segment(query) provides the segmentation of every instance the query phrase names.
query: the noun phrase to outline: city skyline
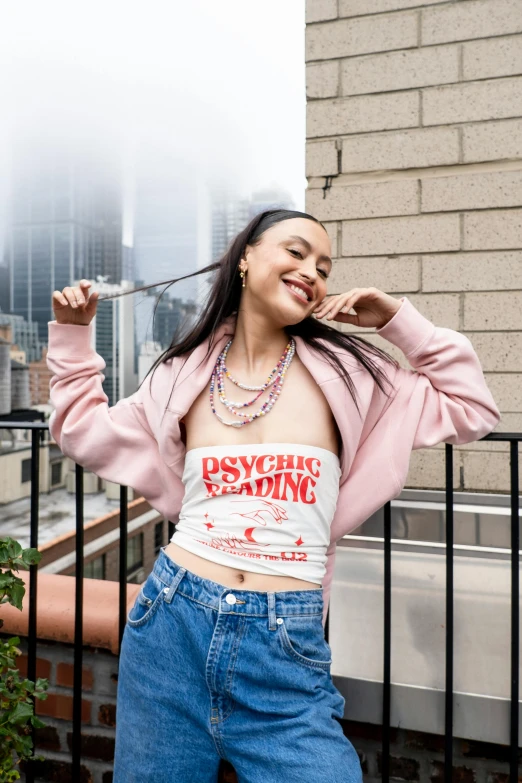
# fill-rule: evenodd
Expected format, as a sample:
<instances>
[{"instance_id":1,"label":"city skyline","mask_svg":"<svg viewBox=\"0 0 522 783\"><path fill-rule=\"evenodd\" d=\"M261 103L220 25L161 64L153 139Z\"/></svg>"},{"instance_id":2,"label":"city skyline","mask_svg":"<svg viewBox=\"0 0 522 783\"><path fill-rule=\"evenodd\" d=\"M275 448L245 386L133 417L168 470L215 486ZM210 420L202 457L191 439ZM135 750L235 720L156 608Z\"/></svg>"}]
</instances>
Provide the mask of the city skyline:
<instances>
[{"instance_id":1,"label":"city skyline","mask_svg":"<svg viewBox=\"0 0 522 783\"><path fill-rule=\"evenodd\" d=\"M0 94L5 120L0 129L0 251L5 219L5 185L12 141L31 134L40 141L50 137L63 145L75 140L91 151L103 146L122 158L124 181L123 242L131 245L134 166L143 151L152 150L159 160L176 154L185 161L198 181L205 175L225 181L244 197L259 189L277 187L289 191L298 209L304 208L305 174L303 148L305 133L304 4L297 0L267 0L262 7L233 0L219 8L207 0L199 0L174 8L168 3L156 2L155 13L148 16L137 2L103 4L93 0L80 26L72 23L70 5L62 0L52 0L43 7L32 0L22 8L5 7L0 10L0 23L9 33L0 52L0 65L6 78L0 80ZM197 33L197 52L192 43Z\"/></svg>"}]
</instances>

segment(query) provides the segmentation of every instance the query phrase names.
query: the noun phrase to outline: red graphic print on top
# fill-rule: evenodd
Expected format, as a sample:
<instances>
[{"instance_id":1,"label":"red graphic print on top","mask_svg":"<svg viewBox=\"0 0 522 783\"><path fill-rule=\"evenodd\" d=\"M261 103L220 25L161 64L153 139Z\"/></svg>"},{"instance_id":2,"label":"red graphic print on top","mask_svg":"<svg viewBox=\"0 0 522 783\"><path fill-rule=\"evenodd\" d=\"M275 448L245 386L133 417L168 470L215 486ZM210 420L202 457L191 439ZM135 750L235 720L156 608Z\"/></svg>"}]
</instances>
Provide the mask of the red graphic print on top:
<instances>
[{"instance_id":1,"label":"red graphic print on top","mask_svg":"<svg viewBox=\"0 0 522 783\"><path fill-rule=\"evenodd\" d=\"M203 456L200 461L201 477L207 491L206 498L213 498L225 495L234 495L242 497L231 498L228 516L244 521L245 527L241 527L242 535L230 532L218 534L212 530L214 523L207 520L204 524L211 535L210 542L197 539L202 543L239 555L270 559L306 561L307 553L303 551L284 551L277 555L254 552L262 547L269 547L270 543L260 540L256 533L260 528L275 524L281 525L288 520L287 509L277 500L297 504L315 505L317 499L313 490L320 477L321 460L315 457L283 454L277 455L266 454L233 456ZM306 543L300 534L293 543L298 547Z\"/></svg>"},{"instance_id":2,"label":"red graphic print on top","mask_svg":"<svg viewBox=\"0 0 522 783\"><path fill-rule=\"evenodd\" d=\"M326 570L326 553L330 540L330 528L338 497L341 471L338 456L329 450L305 444L283 443L237 444L200 447L186 451L183 478L185 493L176 528L171 540L190 551L227 566L238 567L238 558L243 558L246 569L260 573L293 576L320 584Z\"/></svg>"}]
</instances>

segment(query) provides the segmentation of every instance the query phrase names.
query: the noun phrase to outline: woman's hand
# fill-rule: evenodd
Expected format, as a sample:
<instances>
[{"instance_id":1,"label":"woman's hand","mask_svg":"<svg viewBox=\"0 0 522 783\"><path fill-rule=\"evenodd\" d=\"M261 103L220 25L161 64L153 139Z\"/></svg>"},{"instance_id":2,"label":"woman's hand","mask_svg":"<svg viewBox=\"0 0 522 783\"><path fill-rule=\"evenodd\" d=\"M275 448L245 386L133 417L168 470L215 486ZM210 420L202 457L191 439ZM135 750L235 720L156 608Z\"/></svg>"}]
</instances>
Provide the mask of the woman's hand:
<instances>
[{"instance_id":1,"label":"woman's hand","mask_svg":"<svg viewBox=\"0 0 522 783\"><path fill-rule=\"evenodd\" d=\"M84 325L88 326L96 314L96 310L98 298L98 292L93 292L89 297L88 292L91 284L88 280L82 279L78 287L65 287L62 292L57 290L52 293L52 305L56 320L60 324Z\"/></svg>"},{"instance_id":2,"label":"woman's hand","mask_svg":"<svg viewBox=\"0 0 522 783\"><path fill-rule=\"evenodd\" d=\"M343 323L348 323L361 327L372 327L381 328L392 318L402 305L401 301L385 293L374 287L368 288L355 288L345 293L327 297L317 306L313 312L318 319L327 316L328 320L333 320ZM353 307L357 314L350 314L349 310Z\"/></svg>"}]
</instances>

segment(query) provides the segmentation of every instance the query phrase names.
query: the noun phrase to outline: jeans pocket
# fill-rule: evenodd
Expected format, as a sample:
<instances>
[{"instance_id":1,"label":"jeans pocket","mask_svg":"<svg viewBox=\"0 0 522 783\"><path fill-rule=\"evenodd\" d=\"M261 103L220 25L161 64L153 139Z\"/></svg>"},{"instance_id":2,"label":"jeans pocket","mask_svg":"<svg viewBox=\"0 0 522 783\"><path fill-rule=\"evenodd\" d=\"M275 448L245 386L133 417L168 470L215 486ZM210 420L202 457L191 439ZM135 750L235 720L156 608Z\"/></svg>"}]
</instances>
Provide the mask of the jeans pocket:
<instances>
[{"instance_id":1,"label":"jeans pocket","mask_svg":"<svg viewBox=\"0 0 522 783\"><path fill-rule=\"evenodd\" d=\"M155 613L163 601L167 587L152 571L138 593L134 604L127 615L127 624L132 627L138 627L143 625L148 622Z\"/></svg>"},{"instance_id":2,"label":"jeans pocket","mask_svg":"<svg viewBox=\"0 0 522 783\"><path fill-rule=\"evenodd\" d=\"M331 648L325 638L322 622L322 614L312 616L298 615L278 618L278 625L281 643L284 652L294 660L304 665L328 670L332 662Z\"/></svg>"}]
</instances>

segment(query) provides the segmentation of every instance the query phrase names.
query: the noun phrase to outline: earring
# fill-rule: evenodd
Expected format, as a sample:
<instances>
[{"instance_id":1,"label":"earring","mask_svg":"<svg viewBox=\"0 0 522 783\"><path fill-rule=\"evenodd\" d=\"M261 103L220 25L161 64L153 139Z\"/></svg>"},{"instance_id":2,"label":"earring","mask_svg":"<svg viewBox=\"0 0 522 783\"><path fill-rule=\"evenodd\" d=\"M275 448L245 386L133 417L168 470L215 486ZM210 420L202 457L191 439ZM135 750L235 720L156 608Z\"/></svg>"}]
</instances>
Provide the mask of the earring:
<instances>
[{"instance_id":1,"label":"earring","mask_svg":"<svg viewBox=\"0 0 522 783\"><path fill-rule=\"evenodd\" d=\"M240 276L242 279L242 287L244 288L246 287L245 280L246 274L242 269L240 272Z\"/></svg>"}]
</instances>

